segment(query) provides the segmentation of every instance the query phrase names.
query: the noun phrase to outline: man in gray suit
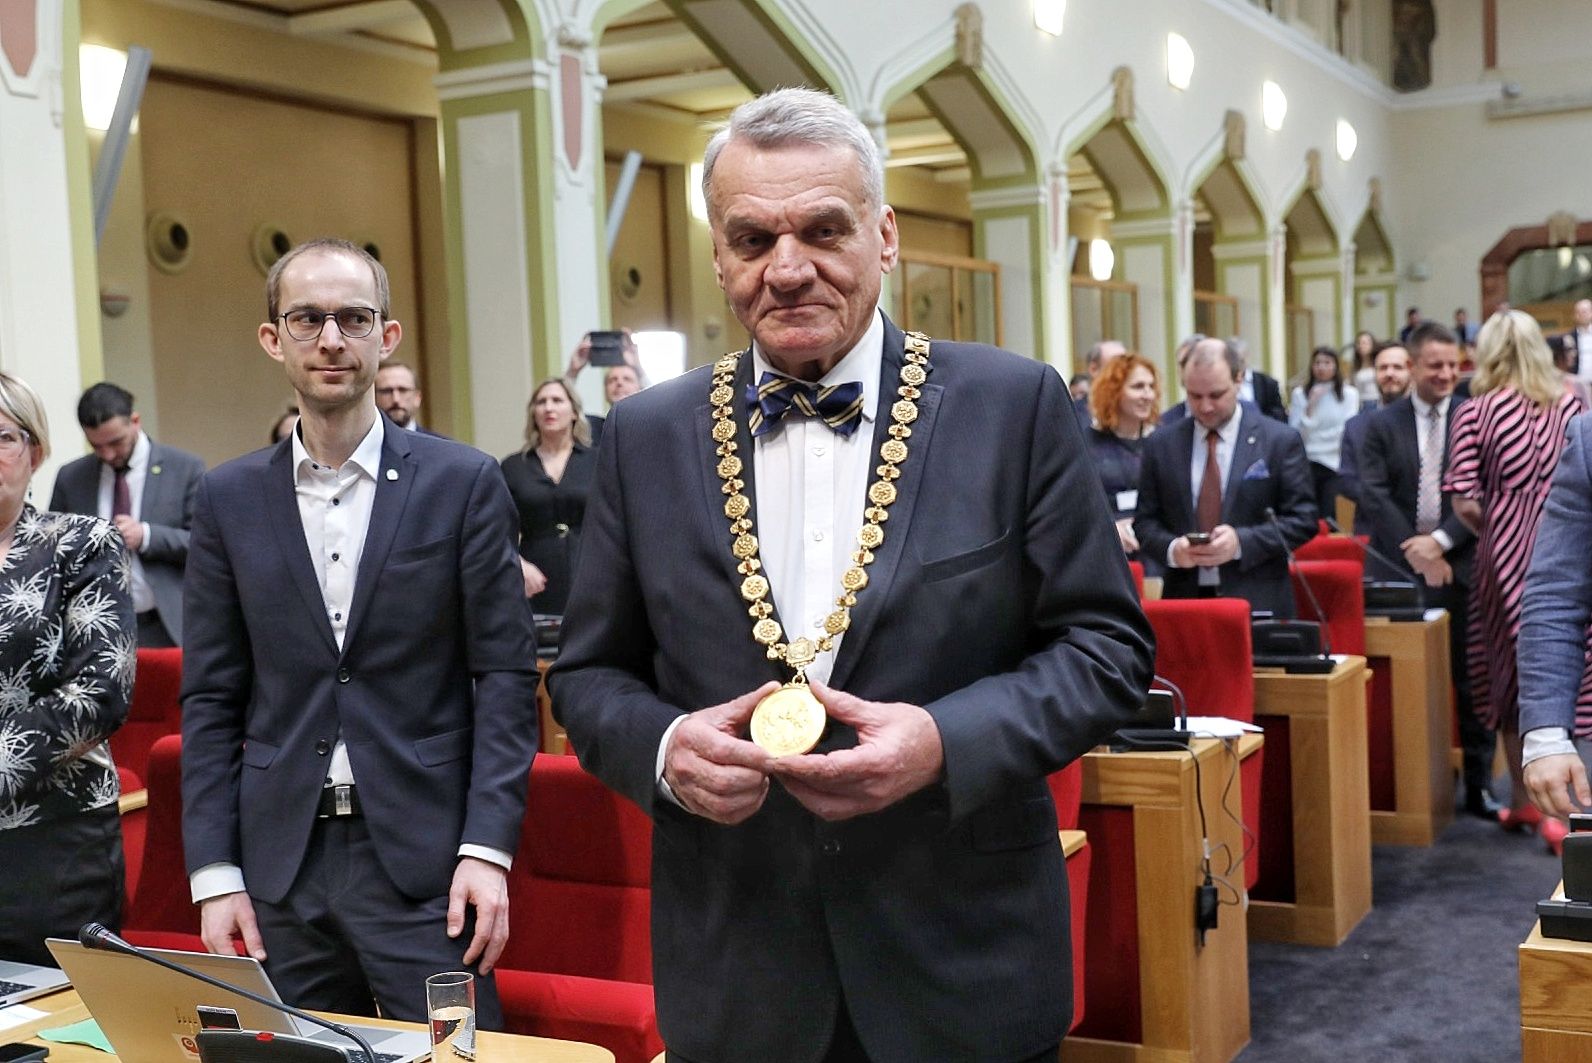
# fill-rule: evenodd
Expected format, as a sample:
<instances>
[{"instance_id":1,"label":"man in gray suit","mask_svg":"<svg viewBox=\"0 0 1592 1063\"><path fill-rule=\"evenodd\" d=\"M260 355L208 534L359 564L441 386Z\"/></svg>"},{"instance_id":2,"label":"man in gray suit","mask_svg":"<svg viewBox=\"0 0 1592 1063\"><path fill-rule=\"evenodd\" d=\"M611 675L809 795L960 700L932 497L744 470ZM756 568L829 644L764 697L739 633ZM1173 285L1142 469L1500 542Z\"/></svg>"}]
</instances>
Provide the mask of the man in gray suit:
<instances>
[{"instance_id":1,"label":"man in gray suit","mask_svg":"<svg viewBox=\"0 0 1592 1063\"><path fill-rule=\"evenodd\" d=\"M183 580L195 492L205 466L199 457L154 441L143 431L132 393L114 384L103 381L87 389L78 403L77 419L93 452L66 465L57 475L50 505L52 511L94 515L115 524L132 558L132 593L138 620L138 644L142 647L171 647L181 645Z\"/></svg>"}]
</instances>

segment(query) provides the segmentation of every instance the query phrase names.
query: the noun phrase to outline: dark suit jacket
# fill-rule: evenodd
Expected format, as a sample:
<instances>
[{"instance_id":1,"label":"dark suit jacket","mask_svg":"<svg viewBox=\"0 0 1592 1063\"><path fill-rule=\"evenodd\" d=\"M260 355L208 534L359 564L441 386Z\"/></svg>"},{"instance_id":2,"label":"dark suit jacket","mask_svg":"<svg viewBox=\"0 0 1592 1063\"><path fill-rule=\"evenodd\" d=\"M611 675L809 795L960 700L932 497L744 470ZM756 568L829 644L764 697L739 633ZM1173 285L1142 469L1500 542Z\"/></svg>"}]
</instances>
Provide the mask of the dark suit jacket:
<instances>
[{"instance_id":1,"label":"dark suit jacket","mask_svg":"<svg viewBox=\"0 0 1592 1063\"><path fill-rule=\"evenodd\" d=\"M1586 547L1587 526L1592 525L1592 417L1582 416L1569 422L1566 444L1545 502L1524 587L1518 646L1521 734L1540 727L1562 727L1574 734L1577 729L1577 705L1586 665L1588 623L1592 616L1592 554Z\"/></svg>"},{"instance_id":2,"label":"dark suit jacket","mask_svg":"<svg viewBox=\"0 0 1592 1063\"><path fill-rule=\"evenodd\" d=\"M1264 372L1255 369L1252 373L1255 405L1267 416L1286 424L1288 419L1284 403L1282 390L1278 381Z\"/></svg>"},{"instance_id":3,"label":"dark suit jacket","mask_svg":"<svg viewBox=\"0 0 1592 1063\"><path fill-rule=\"evenodd\" d=\"M475 448L402 430L387 421L375 497L342 651L336 645L310 558L294 491L291 439L225 464L203 478L196 508L186 591L189 628L184 644L183 721L184 846L189 871L217 862L240 864L250 894L274 903L287 894L305 853L332 744L342 734L381 864L400 891L418 899L447 893L460 843L516 850L537 729L532 625L514 550L516 519L497 464Z\"/></svg>"},{"instance_id":4,"label":"dark suit jacket","mask_svg":"<svg viewBox=\"0 0 1592 1063\"><path fill-rule=\"evenodd\" d=\"M1401 543L1416 534L1415 523L1420 481L1420 466L1415 409L1411 398L1406 396L1370 414L1360 455L1361 495L1356 518L1363 517L1371 535L1372 546L1393 561L1403 562ZM1456 583L1468 584L1475 535L1452 511L1450 497L1443 495L1439 528L1451 538L1453 547L1446 556L1454 570ZM1378 575L1410 579L1414 575L1406 566L1395 572L1387 572L1385 563L1377 562ZM1456 398L1450 404L1446 426L1451 431L1454 417L1462 402ZM1445 442L1445 472L1447 467L1447 447Z\"/></svg>"},{"instance_id":5,"label":"dark suit jacket","mask_svg":"<svg viewBox=\"0 0 1592 1063\"><path fill-rule=\"evenodd\" d=\"M201 458L151 440L150 454L138 518L149 525L149 536L139 556L161 620L174 641L180 644L183 636L183 581L195 495L205 469ZM102 463L92 453L66 464L57 473L49 508L53 511L97 515Z\"/></svg>"},{"instance_id":6,"label":"dark suit jacket","mask_svg":"<svg viewBox=\"0 0 1592 1063\"><path fill-rule=\"evenodd\" d=\"M1280 617L1293 617L1295 609L1285 547L1295 549L1317 532L1313 483L1299 433L1244 406L1223 500L1221 521L1235 528L1240 542L1240 557L1219 568L1222 596L1248 599L1254 609L1268 610ZM1195 433L1202 430L1194 418L1151 434L1144 447L1135 530L1143 551L1153 558L1165 559L1172 540L1196 528L1194 489L1190 476ZM1166 569L1163 596L1170 598L1189 598L1198 595L1198 569ZM1265 516L1267 507L1274 508L1281 531Z\"/></svg>"},{"instance_id":7,"label":"dark suit jacket","mask_svg":"<svg viewBox=\"0 0 1592 1063\"><path fill-rule=\"evenodd\" d=\"M681 712L719 704L789 674L754 643L731 548L710 428L709 371L701 369L628 398L609 414L559 661L550 675L554 706L586 766L654 817L653 929L659 1027L671 1048L700 1063L818 1060L843 997L870 1056L881 1063L1029 1056L1060 1040L1071 1012L1065 875L1046 778L1131 718L1152 674L1152 642L1064 383L1052 368L985 346L937 341L884 536L836 660L831 685L867 699L904 701L925 707L940 727L945 779L881 812L834 824L816 820L775 783L760 811L733 829L693 817L657 794L654 774L661 737ZM903 352L902 334L887 321L882 391L872 448L883 442ZM832 722L821 750L855 744L852 730ZM753 466L754 448L740 414L737 451ZM751 382L751 359L742 356L735 394Z\"/></svg>"}]
</instances>

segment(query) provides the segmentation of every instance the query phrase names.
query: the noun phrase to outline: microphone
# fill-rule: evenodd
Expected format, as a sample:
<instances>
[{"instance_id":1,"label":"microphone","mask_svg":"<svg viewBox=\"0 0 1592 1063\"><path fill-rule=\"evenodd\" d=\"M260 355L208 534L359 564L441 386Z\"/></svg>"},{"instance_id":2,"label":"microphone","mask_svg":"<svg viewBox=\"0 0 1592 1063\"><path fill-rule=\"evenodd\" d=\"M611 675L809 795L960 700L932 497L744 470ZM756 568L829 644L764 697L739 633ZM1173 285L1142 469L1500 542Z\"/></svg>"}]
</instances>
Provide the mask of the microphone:
<instances>
[{"instance_id":1,"label":"microphone","mask_svg":"<svg viewBox=\"0 0 1592 1063\"><path fill-rule=\"evenodd\" d=\"M1396 578L1383 580L1371 575L1365 575L1367 614L1392 615L1408 611L1418 611L1424 614L1425 594L1421 581ZM1369 556L1382 563L1392 573L1398 574L1409 571L1406 563L1394 560L1377 550L1367 541L1361 546ZM1341 527L1331 518L1322 518L1333 532L1343 534Z\"/></svg>"},{"instance_id":2,"label":"microphone","mask_svg":"<svg viewBox=\"0 0 1592 1063\"><path fill-rule=\"evenodd\" d=\"M244 998L333 1032L354 1042L365 1054L366 1063L377 1063L379 1057L364 1038L349 1028L233 985L212 976L186 968L133 945L98 922L90 922L83 925L78 932L78 941L84 948L130 955Z\"/></svg>"},{"instance_id":3,"label":"microphone","mask_svg":"<svg viewBox=\"0 0 1592 1063\"><path fill-rule=\"evenodd\" d=\"M1188 747L1192 734L1189 729L1186 700L1180 688L1170 680L1155 674L1147 692L1141 712L1142 723L1118 729L1109 744L1112 752L1119 752L1132 748L1155 748Z\"/></svg>"},{"instance_id":4,"label":"microphone","mask_svg":"<svg viewBox=\"0 0 1592 1063\"><path fill-rule=\"evenodd\" d=\"M1330 655L1330 643L1326 633L1325 615L1307 578L1300 572L1300 583L1310 604L1321 622L1302 620L1278 620L1263 612L1257 617L1252 614L1251 629L1254 665L1258 667L1278 667L1291 674L1329 674L1336 666ZM1279 534L1290 572L1296 569L1296 560L1274 511L1270 506L1264 512Z\"/></svg>"},{"instance_id":5,"label":"microphone","mask_svg":"<svg viewBox=\"0 0 1592 1063\"><path fill-rule=\"evenodd\" d=\"M1289 546L1285 535L1273 507L1267 506L1264 513L1278 534L1287 560L1289 572L1297 572L1302 587L1319 622L1324 656L1330 656L1331 652L1327 618L1304 572L1298 569L1293 550Z\"/></svg>"}]
</instances>

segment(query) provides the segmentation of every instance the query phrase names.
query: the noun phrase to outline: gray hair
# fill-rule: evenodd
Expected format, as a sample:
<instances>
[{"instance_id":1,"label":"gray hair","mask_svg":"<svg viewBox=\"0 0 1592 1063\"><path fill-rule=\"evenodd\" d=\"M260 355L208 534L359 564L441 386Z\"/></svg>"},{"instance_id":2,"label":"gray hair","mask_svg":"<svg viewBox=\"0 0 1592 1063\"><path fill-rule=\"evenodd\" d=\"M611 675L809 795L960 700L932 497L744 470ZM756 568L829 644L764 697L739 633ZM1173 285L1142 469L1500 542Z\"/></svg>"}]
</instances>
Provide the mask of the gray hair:
<instances>
[{"instance_id":1,"label":"gray hair","mask_svg":"<svg viewBox=\"0 0 1592 1063\"><path fill-rule=\"evenodd\" d=\"M1200 340L1190 348L1181 366L1185 370L1197 366L1225 363L1235 381L1242 378L1245 366L1243 354L1232 340L1209 337Z\"/></svg>"},{"instance_id":2,"label":"gray hair","mask_svg":"<svg viewBox=\"0 0 1592 1063\"><path fill-rule=\"evenodd\" d=\"M809 145L848 148L857 156L865 205L875 212L883 206L884 169L877 143L858 117L830 93L800 87L777 89L741 104L709 141L704 154L702 189L711 219L717 216L711 180L719 154L731 140L743 141L762 149Z\"/></svg>"}]
</instances>

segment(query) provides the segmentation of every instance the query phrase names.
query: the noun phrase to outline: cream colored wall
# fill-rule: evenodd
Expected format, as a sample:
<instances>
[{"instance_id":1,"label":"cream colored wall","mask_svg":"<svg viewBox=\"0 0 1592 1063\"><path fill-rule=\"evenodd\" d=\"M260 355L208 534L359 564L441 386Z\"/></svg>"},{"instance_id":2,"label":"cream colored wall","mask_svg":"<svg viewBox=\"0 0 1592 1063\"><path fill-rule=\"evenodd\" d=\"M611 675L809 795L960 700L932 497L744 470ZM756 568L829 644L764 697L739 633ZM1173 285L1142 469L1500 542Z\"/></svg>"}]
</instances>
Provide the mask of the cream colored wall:
<instances>
[{"instance_id":1,"label":"cream colored wall","mask_svg":"<svg viewBox=\"0 0 1592 1063\"><path fill-rule=\"evenodd\" d=\"M392 281L392 314L411 329L397 356L414 364L421 356L414 259L414 214L409 123L397 120L358 117L157 77L148 85L141 117L145 204L149 211L168 211L182 218L192 234L192 263L181 274L149 273L154 371L164 441L193 451L212 464L264 445L270 422L291 397L281 367L262 352L255 335L264 314L264 278L248 254L253 231L263 223L279 224L294 241L329 234L378 243Z\"/></svg>"}]
</instances>

